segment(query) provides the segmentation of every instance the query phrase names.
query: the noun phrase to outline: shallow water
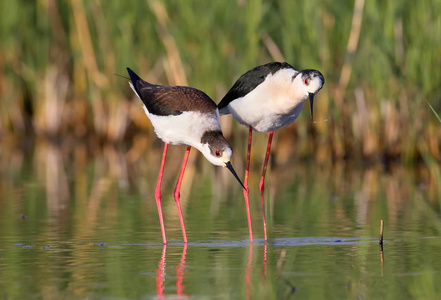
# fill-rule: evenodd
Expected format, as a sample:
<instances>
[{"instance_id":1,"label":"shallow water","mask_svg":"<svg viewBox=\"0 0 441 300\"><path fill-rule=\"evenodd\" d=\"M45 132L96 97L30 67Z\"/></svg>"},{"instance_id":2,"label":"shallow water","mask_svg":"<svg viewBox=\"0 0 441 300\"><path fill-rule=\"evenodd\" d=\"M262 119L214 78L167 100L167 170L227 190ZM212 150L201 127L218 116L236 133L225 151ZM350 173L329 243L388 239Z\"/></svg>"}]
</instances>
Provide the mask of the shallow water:
<instances>
[{"instance_id":1,"label":"shallow water","mask_svg":"<svg viewBox=\"0 0 441 300\"><path fill-rule=\"evenodd\" d=\"M272 170L268 175L266 199L269 241L264 243L258 182L260 164L256 163L250 179L252 214L255 242L249 242L242 192L227 170L215 170L209 165L191 162L198 168L190 167L182 189L182 203L189 242L184 246L172 193L175 178L171 160L165 172L172 173L163 185L163 205L168 244L162 245L157 213L153 194L157 169L126 164L111 166L101 158L83 163L67 162L48 150L29 161L13 159L3 164L0 183L0 297L7 299L44 298L93 298L120 299L159 298L234 299L344 298L357 299L435 299L441 292L441 229L439 188L429 170L398 167L385 171L378 167L364 169L348 166L319 166L297 163ZM385 235L384 250L380 251L378 239L381 218L385 221Z\"/></svg>"}]
</instances>

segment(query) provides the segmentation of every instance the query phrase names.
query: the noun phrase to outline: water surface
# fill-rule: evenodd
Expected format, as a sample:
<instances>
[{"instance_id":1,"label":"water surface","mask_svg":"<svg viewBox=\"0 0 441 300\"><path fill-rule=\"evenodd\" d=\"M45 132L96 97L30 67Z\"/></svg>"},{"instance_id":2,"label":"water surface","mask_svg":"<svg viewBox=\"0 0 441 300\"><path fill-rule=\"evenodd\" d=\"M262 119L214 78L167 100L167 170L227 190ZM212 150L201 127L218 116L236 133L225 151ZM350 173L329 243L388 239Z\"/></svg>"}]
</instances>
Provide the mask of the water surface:
<instances>
[{"instance_id":1,"label":"water surface","mask_svg":"<svg viewBox=\"0 0 441 300\"><path fill-rule=\"evenodd\" d=\"M250 179L252 217L255 241L249 242L244 203L241 190L228 172L202 163L193 157L182 188L182 203L189 242L184 246L172 193L180 161L172 159L166 166L167 177L163 187L163 204L168 245L162 246L157 213L153 194L157 172L155 159L134 166L129 163L109 164L109 157L92 160L66 160L55 148L35 153L32 160L12 158L3 161L0 184L0 297L7 299L44 298L66 298L147 299L161 297L183 299L189 297L197 299L288 299L293 297L316 299L342 298L359 299L435 299L441 292L441 230L439 189L430 170L395 167L386 171L377 165L368 168L345 165L321 166L298 162L270 171L265 195L270 239L267 244L263 240L260 200L258 186L260 163L256 163ZM381 219L385 220L385 244L382 252L377 244ZM115 157L124 157L114 152Z\"/></svg>"}]
</instances>

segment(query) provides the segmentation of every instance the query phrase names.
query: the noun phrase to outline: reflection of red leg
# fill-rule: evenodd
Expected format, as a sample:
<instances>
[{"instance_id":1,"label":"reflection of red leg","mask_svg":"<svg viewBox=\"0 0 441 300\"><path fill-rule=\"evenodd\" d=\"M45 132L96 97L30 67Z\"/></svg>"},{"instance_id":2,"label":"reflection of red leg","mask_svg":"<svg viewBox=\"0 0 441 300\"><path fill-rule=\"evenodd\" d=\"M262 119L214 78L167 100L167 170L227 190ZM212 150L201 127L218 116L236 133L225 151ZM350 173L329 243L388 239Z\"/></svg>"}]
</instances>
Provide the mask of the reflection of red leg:
<instances>
[{"instance_id":1,"label":"reflection of red leg","mask_svg":"<svg viewBox=\"0 0 441 300\"><path fill-rule=\"evenodd\" d=\"M249 258L247 266L245 270L245 285L247 297L247 299L252 299L251 294L252 282L251 278L252 270L253 250L253 245L254 244L250 243L249 248Z\"/></svg>"},{"instance_id":2,"label":"reflection of red leg","mask_svg":"<svg viewBox=\"0 0 441 300\"><path fill-rule=\"evenodd\" d=\"M252 139L252 128L250 125L249 130L249 137L248 142L247 159L246 168L245 172L244 185L246 189L244 191L244 195L247 213L248 224L249 230L250 240L252 243L253 239L252 226L251 219L249 201L249 195L248 180L249 176L250 160L251 145Z\"/></svg>"},{"instance_id":3,"label":"reflection of red leg","mask_svg":"<svg viewBox=\"0 0 441 300\"><path fill-rule=\"evenodd\" d=\"M163 291L164 291L165 272L165 268L166 262L165 263L166 249L166 244L163 245L162 255L160 260L158 264L158 268L156 271L157 275L156 280L157 297L163 297L164 295Z\"/></svg>"},{"instance_id":4,"label":"reflection of red leg","mask_svg":"<svg viewBox=\"0 0 441 300\"><path fill-rule=\"evenodd\" d=\"M267 249L268 245L265 241L264 248L263 264L262 269L262 276L264 280L265 280L267 276L266 277L267 273Z\"/></svg>"},{"instance_id":5,"label":"reflection of red leg","mask_svg":"<svg viewBox=\"0 0 441 300\"><path fill-rule=\"evenodd\" d=\"M184 295L184 289L183 280L185 269L187 249L187 243L184 243L184 246L182 254L181 259L179 266L177 266L176 275L177 279L176 284L176 291L177 295Z\"/></svg>"},{"instance_id":6,"label":"reflection of red leg","mask_svg":"<svg viewBox=\"0 0 441 300\"><path fill-rule=\"evenodd\" d=\"M266 223L265 212L264 195L263 197L264 191L264 183L266 171L270 153L272 140L274 131L271 131L269 135L269 136L266 155L263 168L260 182L259 187L261 195L262 209L263 215L263 219L264 233L265 241L267 241L267 228Z\"/></svg>"},{"instance_id":7,"label":"reflection of red leg","mask_svg":"<svg viewBox=\"0 0 441 300\"><path fill-rule=\"evenodd\" d=\"M165 143L163 153L160 170L158 178L157 185L155 191L155 198L159 216L162 235L164 246L166 243L166 237L162 211L161 202L161 190L160 192L162 180L165 162L168 145L168 143Z\"/></svg>"},{"instance_id":8,"label":"reflection of red leg","mask_svg":"<svg viewBox=\"0 0 441 300\"><path fill-rule=\"evenodd\" d=\"M186 151L178 179L178 181L174 191L174 196L178 211L179 215L182 232L184 240L184 243L187 243L187 239L184 221L180 204L180 189L185 169L188 159L191 148L191 146L188 146Z\"/></svg>"}]
</instances>

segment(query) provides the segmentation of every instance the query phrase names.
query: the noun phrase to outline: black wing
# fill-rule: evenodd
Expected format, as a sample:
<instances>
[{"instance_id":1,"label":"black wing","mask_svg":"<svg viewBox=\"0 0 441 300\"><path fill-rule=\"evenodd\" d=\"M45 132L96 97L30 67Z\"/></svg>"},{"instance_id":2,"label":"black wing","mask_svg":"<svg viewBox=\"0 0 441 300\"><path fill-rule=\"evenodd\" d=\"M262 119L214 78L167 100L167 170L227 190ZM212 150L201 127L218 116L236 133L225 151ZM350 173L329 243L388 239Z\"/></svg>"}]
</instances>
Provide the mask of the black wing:
<instances>
[{"instance_id":1,"label":"black wing","mask_svg":"<svg viewBox=\"0 0 441 300\"><path fill-rule=\"evenodd\" d=\"M244 74L237 80L233 86L223 98L218 105L219 110L220 109L229 105L228 104L238 98L242 97L246 95L256 88L258 85L262 83L269 74L273 74L282 69L293 68L291 65L285 62L273 62L267 64L258 66L248 71Z\"/></svg>"},{"instance_id":2,"label":"black wing","mask_svg":"<svg viewBox=\"0 0 441 300\"><path fill-rule=\"evenodd\" d=\"M150 113L160 116L179 115L183 112L187 111L214 112L216 109L216 105L212 99L202 91L194 88L183 86L164 86L151 84L143 80L129 68L127 68L130 77L136 92Z\"/></svg>"}]
</instances>

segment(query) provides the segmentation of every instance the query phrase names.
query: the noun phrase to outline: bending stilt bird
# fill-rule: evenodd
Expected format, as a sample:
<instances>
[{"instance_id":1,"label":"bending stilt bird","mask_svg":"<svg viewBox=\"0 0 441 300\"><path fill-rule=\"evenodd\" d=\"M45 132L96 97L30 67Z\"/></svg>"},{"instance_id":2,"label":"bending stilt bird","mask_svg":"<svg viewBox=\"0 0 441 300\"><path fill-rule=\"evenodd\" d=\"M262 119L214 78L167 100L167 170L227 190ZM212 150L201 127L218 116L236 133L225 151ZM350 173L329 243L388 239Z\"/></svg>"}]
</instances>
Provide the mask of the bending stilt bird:
<instances>
[{"instance_id":1,"label":"bending stilt bird","mask_svg":"<svg viewBox=\"0 0 441 300\"><path fill-rule=\"evenodd\" d=\"M183 216L180 205L180 187L191 147L196 147L213 165L227 167L238 181L244 187L230 163L233 152L231 146L223 136L219 122L219 113L216 105L212 99L203 92L194 88L182 86L167 86L151 84L143 80L129 68L127 68L131 81L130 85L137 96L142 100L144 110L151 122L159 138L165 142L159 175L155 192L155 197L160 221L163 243L166 244L166 237L161 204L161 194L160 190L164 168L168 144L182 145L188 145L178 179L174 194L179 215L184 242L187 243L187 239Z\"/></svg>"}]
</instances>

